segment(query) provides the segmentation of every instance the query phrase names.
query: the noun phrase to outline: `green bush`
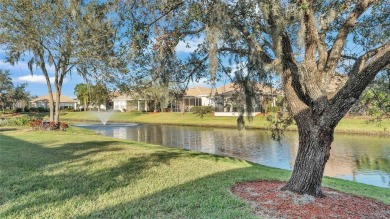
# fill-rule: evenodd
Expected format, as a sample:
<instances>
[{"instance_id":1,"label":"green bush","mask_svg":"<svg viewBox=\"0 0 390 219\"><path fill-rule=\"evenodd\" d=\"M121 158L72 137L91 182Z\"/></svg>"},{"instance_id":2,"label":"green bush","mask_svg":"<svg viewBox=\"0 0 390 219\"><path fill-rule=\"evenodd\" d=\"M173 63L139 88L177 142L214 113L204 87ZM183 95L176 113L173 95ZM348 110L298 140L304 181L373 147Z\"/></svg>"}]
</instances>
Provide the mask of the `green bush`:
<instances>
[{"instance_id":1,"label":"green bush","mask_svg":"<svg viewBox=\"0 0 390 219\"><path fill-rule=\"evenodd\" d=\"M0 118L0 126L4 126L7 125L7 119L5 118Z\"/></svg>"},{"instance_id":2,"label":"green bush","mask_svg":"<svg viewBox=\"0 0 390 219\"><path fill-rule=\"evenodd\" d=\"M280 107L276 106L274 106L268 105L266 108L266 113L275 112L279 112L280 111Z\"/></svg>"},{"instance_id":3,"label":"green bush","mask_svg":"<svg viewBox=\"0 0 390 219\"><path fill-rule=\"evenodd\" d=\"M371 116L377 116L381 115L381 109L375 106L372 107L367 110L367 114Z\"/></svg>"},{"instance_id":4,"label":"green bush","mask_svg":"<svg viewBox=\"0 0 390 219\"><path fill-rule=\"evenodd\" d=\"M39 112L48 112L48 109L47 109L43 107L38 107L37 110Z\"/></svg>"},{"instance_id":5,"label":"green bush","mask_svg":"<svg viewBox=\"0 0 390 219\"><path fill-rule=\"evenodd\" d=\"M1 111L1 114L13 114L14 112L14 111L10 109L6 109L8 110Z\"/></svg>"},{"instance_id":6,"label":"green bush","mask_svg":"<svg viewBox=\"0 0 390 219\"><path fill-rule=\"evenodd\" d=\"M211 106L196 106L192 108L191 111L192 112L198 116L202 118L207 114L211 114L213 111L213 107Z\"/></svg>"},{"instance_id":7,"label":"green bush","mask_svg":"<svg viewBox=\"0 0 390 219\"><path fill-rule=\"evenodd\" d=\"M2 125L9 126L25 126L29 124L31 120L32 119L28 116L24 116L20 117L15 117L7 119L5 119L2 121Z\"/></svg>"},{"instance_id":8,"label":"green bush","mask_svg":"<svg viewBox=\"0 0 390 219\"><path fill-rule=\"evenodd\" d=\"M72 108L65 108L60 110L63 112L72 112L76 111Z\"/></svg>"}]
</instances>

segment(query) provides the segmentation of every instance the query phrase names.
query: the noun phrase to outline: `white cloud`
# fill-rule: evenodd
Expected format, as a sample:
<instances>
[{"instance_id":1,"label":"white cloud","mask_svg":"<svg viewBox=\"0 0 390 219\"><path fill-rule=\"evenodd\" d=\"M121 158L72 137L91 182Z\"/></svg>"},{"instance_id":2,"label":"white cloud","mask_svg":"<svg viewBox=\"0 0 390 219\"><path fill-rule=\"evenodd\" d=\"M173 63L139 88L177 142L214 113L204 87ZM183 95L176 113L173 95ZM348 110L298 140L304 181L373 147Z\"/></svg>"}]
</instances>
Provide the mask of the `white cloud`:
<instances>
[{"instance_id":1,"label":"white cloud","mask_svg":"<svg viewBox=\"0 0 390 219\"><path fill-rule=\"evenodd\" d=\"M29 72L27 65L27 63L25 63L20 62L16 65L11 65L10 63L6 62L0 61L0 65L2 70L18 71L23 70L28 70ZM24 64L25 64L25 69L23 69Z\"/></svg>"},{"instance_id":2,"label":"white cloud","mask_svg":"<svg viewBox=\"0 0 390 219\"><path fill-rule=\"evenodd\" d=\"M16 79L16 81L21 82L35 83L46 84L46 80L44 76L45 75L27 75L25 76L21 76ZM54 77L50 77L50 81L52 82L54 81ZM65 78L64 81L64 83L67 83L68 79Z\"/></svg>"},{"instance_id":3,"label":"white cloud","mask_svg":"<svg viewBox=\"0 0 390 219\"><path fill-rule=\"evenodd\" d=\"M5 50L0 48L0 57L4 57L6 53L6 51Z\"/></svg>"},{"instance_id":4,"label":"white cloud","mask_svg":"<svg viewBox=\"0 0 390 219\"><path fill-rule=\"evenodd\" d=\"M231 70L231 72L229 74L230 77L234 78L236 76L235 72L240 71L242 71L242 75L244 76L248 74L248 70L246 66L248 64L245 62L241 62L239 63L234 63L230 65L227 63L226 62L225 67L229 67Z\"/></svg>"},{"instance_id":5,"label":"white cloud","mask_svg":"<svg viewBox=\"0 0 390 219\"><path fill-rule=\"evenodd\" d=\"M180 41L176 47L176 52L189 53L193 52L198 46L198 45L203 43L204 41L204 37L199 37L201 38L189 39L188 39L184 41Z\"/></svg>"},{"instance_id":6,"label":"white cloud","mask_svg":"<svg viewBox=\"0 0 390 219\"><path fill-rule=\"evenodd\" d=\"M20 61L14 65L11 64L7 62L1 61L0 62L0 69L4 70L8 70L12 72L22 74L28 73L31 71L28 69L28 65L26 61ZM46 67L48 72L50 74L55 71L55 70L54 66L51 66L47 65ZM33 68L33 72L36 73L40 73L42 72L38 66L37 68L34 64Z\"/></svg>"}]
</instances>

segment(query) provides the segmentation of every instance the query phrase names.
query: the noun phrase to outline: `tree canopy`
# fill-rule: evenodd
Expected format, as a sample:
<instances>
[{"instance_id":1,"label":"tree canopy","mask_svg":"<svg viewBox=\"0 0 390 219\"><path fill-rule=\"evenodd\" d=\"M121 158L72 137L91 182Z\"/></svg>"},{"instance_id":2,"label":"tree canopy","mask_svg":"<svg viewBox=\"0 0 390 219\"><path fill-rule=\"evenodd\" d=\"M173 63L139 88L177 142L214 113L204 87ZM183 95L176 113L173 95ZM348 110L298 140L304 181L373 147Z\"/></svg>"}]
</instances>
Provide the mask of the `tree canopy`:
<instances>
[{"instance_id":1,"label":"tree canopy","mask_svg":"<svg viewBox=\"0 0 390 219\"><path fill-rule=\"evenodd\" d=\"M214 82L223 74L229 75L234 81L242 86L246 96L247 110L251 111L251 99L255 92L254 82L266 80L271 73L275 72L280 75L289 112L297 124L299 132L299 150L291 178L284 189L316 196L323 196L320 188L324 167L329 157L335 127L341 119L358 100L363 91L371 82L390 62L390 5L385 1L366 0L358 1L315 1L311 0L289 1L268 0L264 1L195 1L138 1L131 3L133 7L131 32L133 36L132 47L135 54L141 56L152 47L156 52L164 53L166 47L152 46L161 45L177 46L180 41L197 38L203 40L178 68L183 79L207 77ZM328 92L340 77L347 79L342 83L338 83L332 92ZM233 64L240 67L228 68Z\"/></svg>"},{"instance_id":2,"label":"tree canopy","mask_svg":"<svg viewBox=\"0 0 390 219\"><path fill-rule=\"evenodd\" d=\"M64 78L75 67L84 75L88 75L88 69L98 74L98 80L107 77L117 79L120 84L136 85L148 83L159 93L158 87L165 89L175 86L184 87L191 81L207 78L213 85L226 76L241 87L245 94L246 109L251 116L253 99L256 92L256 83L272 80L272 75L277 74L281 79L288 111L298 125L299 139L299 148L291 178L283 189L322 197L321 185L324 168L329 156L335 128L339 122L357 101L376 76L390 66L390 5L387 0L353 0L335 1L295 0L288 1L274 0L254 0L238 1L212 0L128 1L114 0L105 2L97 1L10 1L2 0L1 4L0 33L2 41L7 47L8 61L15 62L27 51L32 51L33 57L29 63L30 68L35 63L44 72L50 93L50 84L46 64L55 66L55 89L59 95ZM198 41L189 54L180 57L176 52L178 46L192 40ZM132 73L115 76L109 71L113 68L121 69L129 67ZM129 65L122 63L119 55L126 55ZM241 115L239 122L243 122Z\"/></svg>"},{"instance_id":3,"label":"tree canopy","mask_svg":"<svg viewBox=\"0 0 390 219\"><path fill-rule=\"evenodd\" d=\"M77 0L65 1L38 1L20 0L14 1L2 0L0 3L0 12L2 15L0 18L0 34L7 53L7 61L14 64L23 58L27 58L29 70L33 73L33 65L37 66L42 72L45 77L49 94L50 120L58 124L59 120L59 101L54 105L52 87L53 86L57 95L56 99L60 99L62 86L65 78L74 71L84 76L88 75L88 70L92 71L98 69L98 64L103 62L109 67L118 65L113 52L115 32L112 20L108 18L108 14L111 9L108 2L94 1L81 1ZM48 72L48 66L54 66L54 72ZM49 79L52 74L54 76L54 80ZM94 68L91 67L91 63L95 63Z\"/></svg>"}]
</instances>

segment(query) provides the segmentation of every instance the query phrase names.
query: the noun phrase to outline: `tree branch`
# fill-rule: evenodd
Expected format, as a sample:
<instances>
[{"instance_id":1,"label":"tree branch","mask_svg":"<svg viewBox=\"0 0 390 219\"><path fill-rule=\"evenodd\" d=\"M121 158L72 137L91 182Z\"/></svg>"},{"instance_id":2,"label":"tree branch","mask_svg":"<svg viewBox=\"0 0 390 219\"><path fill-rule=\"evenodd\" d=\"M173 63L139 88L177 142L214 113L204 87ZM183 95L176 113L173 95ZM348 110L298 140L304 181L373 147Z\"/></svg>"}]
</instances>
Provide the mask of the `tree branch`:
<instances>
[{"instance_id":1,"label":"tree branch","mask_svg":"<svg viewBox=\"0 0 390 219\"><path fill-rule=\"evenodd\" d=\"M361 94L368 85L383 68L390 64L390 40L387 43L375 49L368 52L360 57L359 59L354 65L349 74L350 76L344 86L339 90L331 101L331 109L337 109L337 111L333 110L329 111L329 118L334 119L336 118L339 120L345 115L353 104L357 101Z\"/></svg>"},{"instance_id":2,"label":"tree branch","mask_svg":"<svg viewBox=\"0 0 390 219\"><path fill-rule=\"evenodd\" d=\"M250 54L248 50L249 49L239 48L234 48L224 47L220 47L222 48L218 48L218 52L228 52L237 54L242 55L248 55Z\"/></svg>"},{"instance_id":3,"label":"tree branch","mask_svg":"<svg viewBox=\"0 0 390 219\"><path fill-rule=\"evenodd\" d=\"M205 31L205 26L201 26L203 27L198 28L200 29L194 30L180 31L180 33L179 31L180 35L184 36L188 35L192 35L197 34L203 31L204 29Z\"/></svg>"},{"instance_id":4,"label":"tree branch","mask_svg":"<svg viewBox=\"0 0 390 219\"><path fill-rule=\"evenodd\" d=\"M355 27L358 19L363 13L375 0L360 0L362 1L358 1L358 2L353 10L349 15L340 29L331 49L324 69L327 78L331 78L335 71L337 64L339 60L348 35L351 30Z\"/></svg>"},{"instance_id":5,"label":"tree branch","mask_svg":"<svg viewBox=\"0 0 390 219\"><path fill-rule=\"evenodd\" d=\"M181 1L165 12L153 21L147 25L148 30L152 25L153 25L164 17L166 16L174 10L175 10L180 7L180 6L184 4L184 1Z\"/></svg>"},{"instance_id":6,"label":"tree branch","mask_svg":"<svg viewBox=\"0 0 390 219\"><path fill-rule=\"evenodd\" d=\"M305 69L300 73L304 76L303 80L306 81L305 86L307 95L311 95L311 99L318 100L323 94L326 89L327 84L322 81L320 76L323 74L323 67L325 64L327 56L327 51L326 47L325 42L320 40L315 18L314 5L313 0L309 0L307 1L303 0L301 4L309 4L309 6L304 12L304 16L303 16L305 27L305 52L304 65ZM319 59L316 63L317 54L317 50L319 55Z\"/></svg>"},{"instance_id":7,"label":"tree branch","mask_svg":"<svg viewBox=\"0 0 390 219\"><path fill-rule=\"evenodd\" d=\"M283 33L282 40L282 55L281 59L283 67L282 78L284 90L285 95L288 100L290 112L294 116L298 115L306 109L308 105L311 105L310 97L307 96L303 90L302 86L300 82L299 73L298 67L294 59L293 51L290 40L286 33Z\"/></svg>"},{"instance_id":8,"label":"tree branch","mask_svg":"<svg viewBox=\"0 0 390 219\"><path fill-rule=\"evenodd\" d=\"M365 54L359 57L354 64L348 75L352 76L354 74L361 74L361 72L363 72L365 68L369 67L369 65L376 62L376 59L380 58L382 56L388 51L390 50L390 39L389 41L381 46L369 51ZM366 62L369 61L369 63Z\"/></svg>"},{"instance_id":9,"label":"tree branch","mask_svg":"<svg viewBox=\"0 0 390 219\"><path fill-rule=\"evenodd\" d=\"M341 55L341 58L350 59L354 60L358 60L358 58L353 56L347 55Z\"/></svg>"},{"instance_id":10,"label":"tree branch","mask_svg":"<svg viewBox=\"0 0 390 219\"><path fill-rule=\"evenodd\" d=\"M316 58L317 46L320 45L319 40L319 36L314 15L313 1L311 0L305 1L307 0L304 0L300 2L303 4L309 4L309 6L305 11L304 9L304 13L303 20L304 18L305 38L305 66L308 71L309 69L309 74L313 74L313 73L317 72ZM323 50L319 50L320 54L320 61L321 63L324 57ZM326 54L326 49L325 52ZM309 76L308 74L307 77Z\"/></svg>"},{"instance_id":11,"label":"tree branch","mask_svg":"<svg viewBox=\"0 0 390 219\"><path fill-rule=\"evenodd\" d=\"M254 53L254 55L258 55L264 63L270 64L271 63L274 61L261 47L258 43L253 37L251 33L242 25L234 19L232 19L235 23L235 27L243 34L250 47L254 48L254 51L248 51L248 54Z\"/></svg>"}]
</instances>

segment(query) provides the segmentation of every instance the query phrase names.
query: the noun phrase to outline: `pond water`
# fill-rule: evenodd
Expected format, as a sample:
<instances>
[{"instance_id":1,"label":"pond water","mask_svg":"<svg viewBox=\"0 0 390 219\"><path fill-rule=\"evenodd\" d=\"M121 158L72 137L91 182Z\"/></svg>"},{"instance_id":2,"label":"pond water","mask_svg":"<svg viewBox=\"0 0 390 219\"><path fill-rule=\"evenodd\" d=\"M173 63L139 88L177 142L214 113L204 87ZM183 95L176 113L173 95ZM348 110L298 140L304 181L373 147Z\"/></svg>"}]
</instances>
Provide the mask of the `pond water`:
<instances>
[{"instance_id":1,"label":"pond water","mask_svg":"<svg viewBox=\"0 0 390 219\"><path fill-rule=\"evenodd\" d=\"M240 132L234 129L179 126L143 124L108 124L104 126L100 124L80 124L79 126L93 130L101 134L117 138L126 139L171 147L174 147L239 158L267 166L290 170L293 168L295 157L298 150L298 134L293 132L286 133L285 137L279 142L271 140L270 135L267 131L257 130L248 130ZM332 145L331 156L326 166L324 175L382 187L390 188L390 139L370 136L342 135L335 135L335 139Z\"/></svg>"}]
</instances>

